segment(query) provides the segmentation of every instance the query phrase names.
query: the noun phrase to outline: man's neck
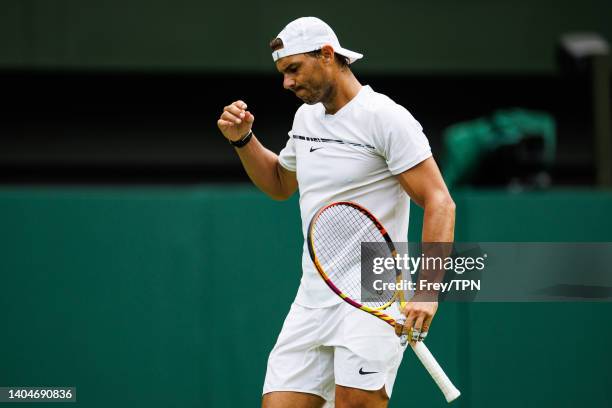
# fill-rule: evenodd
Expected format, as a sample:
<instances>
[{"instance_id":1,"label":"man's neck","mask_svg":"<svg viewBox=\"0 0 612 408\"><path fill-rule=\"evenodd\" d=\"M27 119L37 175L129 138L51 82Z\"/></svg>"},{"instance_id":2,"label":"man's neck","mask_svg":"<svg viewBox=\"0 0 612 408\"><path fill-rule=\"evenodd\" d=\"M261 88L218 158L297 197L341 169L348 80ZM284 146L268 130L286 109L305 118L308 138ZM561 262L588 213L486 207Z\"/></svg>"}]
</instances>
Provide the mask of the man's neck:
<instances>
[{"instance_id":1,"label":"man's neck","mask_svg":"<svg viewBox=\"0 0 612 408\"><path fill-rule=\"evenodd\" d=\"M348 72L340 74L328 101L322 102L325 108L326 114L332 115L336 113L356 96L359 92L362 86L350 70Z\"/></svg>"}]
</instances>

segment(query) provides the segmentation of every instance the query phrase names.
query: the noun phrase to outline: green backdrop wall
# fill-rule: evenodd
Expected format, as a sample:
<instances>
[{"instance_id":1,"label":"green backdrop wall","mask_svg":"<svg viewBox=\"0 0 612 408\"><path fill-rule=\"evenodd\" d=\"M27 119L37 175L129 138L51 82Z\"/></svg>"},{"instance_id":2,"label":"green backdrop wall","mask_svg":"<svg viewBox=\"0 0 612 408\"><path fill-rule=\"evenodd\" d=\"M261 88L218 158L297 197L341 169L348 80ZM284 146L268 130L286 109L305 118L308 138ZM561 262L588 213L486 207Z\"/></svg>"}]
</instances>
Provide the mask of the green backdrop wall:
<instances>
[{"instance_id":1,"label":"green backdrop wall","mask_svg":"<svg viewBox=\"0 0 612 408\"><path fill-rule=\"evenodd\" d=\"M26 68L115 69L183 69L275 72L267 44L290 20L302 16L315 15L329 22L339 35L342 44L348 48L365 52L366 58L355 66L361 72L552 72L555 68L554 50L560 35L569 31L595 31L612 41L612 5L608 0L558 1L547 0L455 1L393 0L382 2L341 0L332 2L321 0L304 2L237 0L231 3L190 0L159 1L141 0L54 0L3 0L0 4L0 67Z\"/></svg>"},{"instance_id":2,"label":"green backdrop wall","mask_svg":"<svg viewBox=\"0 0 612 408\"><path fill-rule=\"evenodd\" d=\"M267 358L299 282L301 235L297 199L275 203L250 187L206 187L154 189L2 188L0 194L0 386L76 386L79 407L236 407L258 406ZM483 303L479 304L441 304L428 344L464 393L457 407L576 407L609 407L612 402L612 378L608 375L612 340L611 303ZM508 195L504 192L456 192L458 241L612 241L612 193L576 191ZM447 405L412 353L407 353L397 381L392 407ZM418 238L422 212L414 208L410 235Z\"/></svg>"}]
</instances>

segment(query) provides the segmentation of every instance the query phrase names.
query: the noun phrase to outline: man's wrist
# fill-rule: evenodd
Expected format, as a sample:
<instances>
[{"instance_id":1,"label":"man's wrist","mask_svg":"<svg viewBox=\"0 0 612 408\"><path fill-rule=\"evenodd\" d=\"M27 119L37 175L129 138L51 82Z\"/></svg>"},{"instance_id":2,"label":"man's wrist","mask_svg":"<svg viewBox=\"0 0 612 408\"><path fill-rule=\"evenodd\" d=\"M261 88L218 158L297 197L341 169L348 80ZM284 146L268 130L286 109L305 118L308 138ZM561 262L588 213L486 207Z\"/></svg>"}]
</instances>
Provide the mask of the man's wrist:
<instances>
[{"instance_id":1,"label":"man's wrist","mask_svg":"<svg viewBox=\"0 0 612 408\"><path fill-rule=\"evenodd\" d=\"M252 128L247 134L240 139L236 141L230 140L228 139L231 145L235 147L240 148L244 146L250 142L252 138L253 134Z\"/></svg>"},{"instance_id":2,"label":"man's wrist","mask_svg":"<svg viewBox=\"0 0 612 408\"><path fill-rule=\"evenodd\" d=\"M416 290L412 299L413 301L422 302L437 302L439 298L439 290Z\"/></svg>"}]
</instances>

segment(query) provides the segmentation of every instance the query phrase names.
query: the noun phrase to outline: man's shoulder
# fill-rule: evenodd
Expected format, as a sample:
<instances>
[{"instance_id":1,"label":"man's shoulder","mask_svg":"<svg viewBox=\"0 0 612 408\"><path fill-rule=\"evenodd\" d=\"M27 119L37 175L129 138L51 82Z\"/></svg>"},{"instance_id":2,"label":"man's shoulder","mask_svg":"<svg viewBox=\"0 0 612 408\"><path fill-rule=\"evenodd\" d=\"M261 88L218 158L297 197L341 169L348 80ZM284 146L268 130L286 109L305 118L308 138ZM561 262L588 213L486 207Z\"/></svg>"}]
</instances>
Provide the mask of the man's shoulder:
<instances>
[{"instance_id":1,"label":"man's shoulder","mask_svg":"<svg viewBox=\"0 0 612 408\"><path fill-rule=\"evenodd\" d=\"M360 106L362 112L364 116L369 117L368 120L380 120L385 121L393 117L410 115L407 109L388 96L384 94L370 89L366 98L362 98Z\"/></svg>"},{"instance_id":2,"label":"man's shoulder","mask_svg":"<svg viewBox=\"0 0 612 408\"><path fill-rule=\"evenodd\" d=\"M388 96L382 93L375 91L369 87L368 88L365 97L360 100L362 109L370 112L374 114L387 112L390 109L403 108Z\"/></svg>"},{"instance_id":3,"label":"man's shoulder","mask_svg":"<svg viewBox=\"0 0 612 408\"><path fill-rule=\"evenodd\" d=\"M321 104L312 104L302 103L304 104L300 105L296 111L295 115L296 117L299 115L304 115L315 114L318 110L319 109Z\"/></svg>"},{"instance_id":4,"label":"man's shoulder","mask_svg":"<svg viewBox=\"0 0 612 408\"><path fill-rule=\"evenodd\" d=\"M406 126L406 124L413 123L420 129L422 129L420 124L406 108L395 101L388 96L384 94L371 90L370 94L363 101L363 110L372 114L368 119L381 126L388 127ZM363 116L368 116L367 114Z\"/></svg>"}]
</instances>

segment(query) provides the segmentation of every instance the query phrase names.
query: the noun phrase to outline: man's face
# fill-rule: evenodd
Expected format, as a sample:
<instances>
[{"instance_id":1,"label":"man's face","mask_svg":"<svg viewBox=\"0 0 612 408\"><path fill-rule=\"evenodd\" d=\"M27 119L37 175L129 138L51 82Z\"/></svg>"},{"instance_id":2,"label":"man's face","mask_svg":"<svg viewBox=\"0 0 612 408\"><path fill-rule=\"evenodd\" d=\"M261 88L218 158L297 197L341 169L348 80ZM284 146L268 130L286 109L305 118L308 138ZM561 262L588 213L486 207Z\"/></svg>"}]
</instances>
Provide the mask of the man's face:
<instances>
[{"instance_id":1,"label":"man's face","mask_svg":"<svg viewBox=\"0 0 612 408\"><path fill-rule=\"evenodd\" d=\"M283 76L283 87L295 93L297 97L308 104L315 104L322 101L329 95L331 88L331 83L329 79L330 74L328 64L324 63L323 59L304 54L298 54L281 58L275 63L278 70Z\"/></svg>"}]
</instances>

